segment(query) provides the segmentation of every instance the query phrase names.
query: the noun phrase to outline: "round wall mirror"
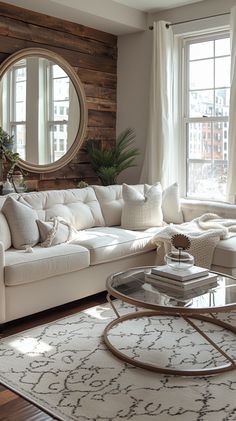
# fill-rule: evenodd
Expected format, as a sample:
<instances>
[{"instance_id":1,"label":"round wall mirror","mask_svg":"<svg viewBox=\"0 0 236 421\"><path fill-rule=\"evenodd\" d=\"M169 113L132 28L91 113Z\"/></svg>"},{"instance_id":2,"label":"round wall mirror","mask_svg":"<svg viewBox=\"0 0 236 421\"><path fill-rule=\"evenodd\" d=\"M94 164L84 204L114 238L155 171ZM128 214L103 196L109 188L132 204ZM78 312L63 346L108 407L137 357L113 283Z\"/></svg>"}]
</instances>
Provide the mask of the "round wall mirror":
<instances>
[{"instance_id":1,"label":"round wall mirror","mask_svg":"<svg viewBox=\"0 0 236 421\"><path fill-rule=\"evenodd\" d=\"M38 48L34 49L30 48L14 53L0 65L0 126L7 132L14 137L13 151L20 154L19 167L34 172L48 172L57 170L67 164L74 156L82 145L87 125L87 113L85 96L82 84L78 76L73 69L62 57L51 51Z\"/></svg>"}]
</instances>

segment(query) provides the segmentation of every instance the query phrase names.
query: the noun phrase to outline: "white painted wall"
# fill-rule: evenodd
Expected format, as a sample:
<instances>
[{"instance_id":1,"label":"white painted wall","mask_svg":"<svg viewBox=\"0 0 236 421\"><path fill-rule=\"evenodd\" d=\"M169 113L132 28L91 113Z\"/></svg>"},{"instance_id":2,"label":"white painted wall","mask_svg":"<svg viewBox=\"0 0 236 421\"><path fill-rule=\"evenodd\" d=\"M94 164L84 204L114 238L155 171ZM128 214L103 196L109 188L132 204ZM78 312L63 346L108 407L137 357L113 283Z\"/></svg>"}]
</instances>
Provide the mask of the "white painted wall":
<instances>
[{"instance_id":1,"label":"white painted wall","mask_svg":"<svg viewBox=\"0 0 236 421\"><path fill-rule=\"evenodd\" d=\"M136 161L138 165L125 171L120 176L118 181L123 182L136 183L139 179L140 169L145 148L147 127L148 111L149 81L151 57L152 34L150 30L143 32L130 35L125 35L118 38L118 75L117 98L117 134L129 127L134 128L136 133L136 144L141 153L139 157L137 157Z\"/></svg>"},{"instance_id":2,"label":"white painted wall","mask_svg":"<svg viewBox=\"0 0 236 421\"><path fill-rule=\"evenodd\" d=\"M148 121L149 76L150 72L152 49L152 32L148 30L141 33L120 36L118 39L118 75L117 98L117 133L127 127L133 127L136 131L136 144L141 153L138 162L138 166L130 169L121 174L119 181L121 182L138 183L140 175L144 154ZM229 12L232 6L236 5L236 0L206 0L190 5L167 10L156 14L149 14L149 24L151 25L153 21L162 20L166 20L170 22L175 22L182 21ZM222 18L202 20L195 23L190 23L184 26L176 25L174 30L187 32L195 29L211 27L223 23L229 23L229 15Z\"/></svg>"},{"instance_id":3,"label":"white painted wall","mask_svg":"<svg viewBox=\"0 0 236 421\"><path fill-rule=\"evenodd\" d=\"M231 8L236 4L236 0L204 0L200 2L176 8L170 9L154 14L149 14L149 22L160 20L169 20L172 22L182 21L190 19L200 18L217 14L229 12Z\"/></svg>"}]
</instances>

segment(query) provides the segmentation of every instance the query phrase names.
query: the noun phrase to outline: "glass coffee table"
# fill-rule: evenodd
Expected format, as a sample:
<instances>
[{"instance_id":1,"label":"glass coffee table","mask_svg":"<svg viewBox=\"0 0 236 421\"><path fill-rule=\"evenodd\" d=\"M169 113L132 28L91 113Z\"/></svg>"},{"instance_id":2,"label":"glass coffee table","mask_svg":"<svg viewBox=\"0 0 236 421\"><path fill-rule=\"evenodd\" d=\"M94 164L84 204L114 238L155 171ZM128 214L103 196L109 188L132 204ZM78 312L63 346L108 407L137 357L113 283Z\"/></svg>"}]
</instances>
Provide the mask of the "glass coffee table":
<instances>
[{"instance_id":1,"label":"glass coffee table","mask_svg":"<svg viewBox=\"0 0 236 421\"><path fill-rule=\"evenodd\" d=\"M221 274L214 272L218 275L216 285L209 287L202 287L196 288L183 295L169 289L165 287L161 288L149 283L145 282L145 274L150 273L152 267L138 267L122 272L113 274L107 279L106 286L108 292L107 299L115 313L117 318L108 324L104 331L104 341L109 350L119 358L133 365L158 372L179 375L185 375L189 376L198 375L210 375L232 370L236 368L236 362L233 357L205 332L200 323L196 323L198 320L219 326L227 331L233 332L236 335L236 327L217 318L217 314L222 313L229 313L236 309L236 279L230 276ZM196 368L167 367L133 358L128 355L121 349L113 345L109 337L113 329L126 321L145 318L150 318L153 316L167 316L181 318L196 332L202 336L214 349L224 357L225 362L222 364L216 364L212 367ZM135 306L136 311L124 315L120 315L116 307L116 303L111 299L113 297ZM145 309L140 311L136 308Z\"/></svg>"}]
</instances>

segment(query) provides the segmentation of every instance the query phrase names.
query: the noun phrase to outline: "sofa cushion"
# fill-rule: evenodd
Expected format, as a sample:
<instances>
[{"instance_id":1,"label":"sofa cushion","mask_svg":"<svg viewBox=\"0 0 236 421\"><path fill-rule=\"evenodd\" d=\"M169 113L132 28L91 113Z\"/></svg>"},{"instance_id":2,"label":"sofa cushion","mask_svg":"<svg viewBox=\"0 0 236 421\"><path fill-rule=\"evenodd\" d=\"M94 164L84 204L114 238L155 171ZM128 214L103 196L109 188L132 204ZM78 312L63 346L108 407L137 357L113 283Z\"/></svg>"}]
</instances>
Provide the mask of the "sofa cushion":
<instances>
[{"instance_id":1,"label":"sofa cushion","mask_svg":"<svg viewBox=\"0 0 236 421\"><path fill-rule=\"evenodd\" d=\"M121 220L121 226L126 229L135 230L141 230L146 229L150 227L157 226L162 226L163 222L163 216L161 207L162 201L162 189L160 183L158 183L151 186L145 184L143 193L138 192L135 188L126 184L123 184L122 193L124 203L122 211Z\"/></svg>"},{"instance_id":2,"label":"sofa cushion","mask_svg":"<svg viewBox=\"0 0 236 421\"><path fill-rule=\"evenodd\" d=\"M78 236L78 231L63 219L58 217L54 217L52 221L47 222L39 220L36 221L39 230L40 236L40 247L49 247L67 242Z\"/></svg>"},{"instance_id":3,"label":"sofa cushion","mask_svg":"<svg viewBox=\"0 0 236 421\"><path fill-rule=\"evenodd\" d=\"M96 194L98 200L100 204L105 222L106 227L119 226L121 225L121 217L122 211L124 204L122 193L122 184L114 184L110 186L92 186ZM130 187L132 187L140 193L144 195L144 184L134 184Z\"/></svg>"},{"instance_id":4,"label":"sofa cushion","mask_svg":"<svg viewBox=\"0 0 236 421\"><path fill-rule=\"evenodd\" d=\"M184 218L184 221L188 222L206 213L213 213L223 218L230 219L236 219L236 205L229 204L229 203L198 200L185 199L181 199L181 206Z\"/></svg>"},{"instance_id":5,"label":"sofa cushion","mask_svg":"<svg viewBox=\"0 0 236 421\"><path fill-rule=\"evenodd\" d=\"M0 198L0 240L3 244L4 250L6 250L11 247L12 244L11 235L10 229L6 218L2 212L1 210L4 203L6 199L7 198L3 196L1 197Z\"/></svg>"},{"instance_id":6,"label":"sofa cushion","mask_svg":"<svg viewBox=\"0 0 236 421\"><path fill-rule=\"evenodd\" d=\"M236 237L231 237L231 238L224 240L220 240L217 245L214 251L212 263L213 265L225 267L230 268L235 268L236 266Z\"/></svg>"},{"instance_id":7,"label":"sofa cushion","mask_svg":"<svg viewBox=\"0 0 236 421\"><path fill-rule=\"evenodd\" d=\"M124 204L122 193L122 184L114 184L110 186L92 186L96 194L98 200L100 204L105 222L106 227L119 226L121 225L121 215ZM144 194L144 184L133 184L131 187L138 191L139 193Z\"/></svg>"},{"instance_id":8,"label":"sofa cushion","mask_svg":"<svg viewBox=\"0 0 236 421\"><path fill-rule=\"evenodd\" d=\"M163 190L162 197L162 204L163 218L166 223L169 223L180 224L184 222L183 215L180 203L179 190L179 188L178 183L174 183Z\"/></svg>"},{"instance_id":9,"label":"sofa cushion","mask_svg":"<svg viewBox=\"0 0 236 421\"><path fill-rule=\"evenodd\" d=\"M57 190L31 193L27 193L23 195L24 200L36 210L38 215L37 219L48 221L53 217L57 217L60 216L72 224L75 228L79 230L97 226L104 226L105 223L102 214L100 206L94 191L91 187L86 187L88 188L79 189Z\"/></svg>"},{"instance_id":10,"label":"sofa cushion","mask_svg":"<svg viewBox=\"0 0 236 421\"><path fill-rule=\"evenodd\" d=\"M79 240L73 240L72 243L77 243L87 248L90 252L90 264L93 265L120 259L131 255L140 254L149 250L155 249L156 247L151 240L154 234L154 231L150 232L146 231L142 232L125 230L118 227L102 227L100 228L93 228L80 232ZM157 227L155 231L157 233Z\"/></svg>"},{"instance_id":11,"label":"sofa cushion","mask_svg":"<svg viewBox=\"0 0 236 421\"><path fill-rule=\"evenodd\" d=\"M124 204L122 193L122 185L116 185L102 186L92 185L93 188L96 194L98 200L100 204L105 222L105 226L121 226L121 217L122 211ZM139 192L139 193L144 194L144 184L139 184L130 186Z\"/></svg>"},{"instance_id":12,"label":"sofa cushion","mask_svg":"<svg viewBox=\"0 0 236 421\"><path fill-rule=\"evenodd\" d=\"M121 215L124 202L122 196L122 185L118 185L102 186L92 185L94 190L101 207L106 226L121 226ZM162 206L163 218L165 222L170 223L180 223L184 222L183 215L180 202L179 193L179 188L177 183L175 183L163 190L162 195ZM144 193L144 186L142 183L137 185L132 185L132 187L142 194Z\"/></svg>"},{"instance_id":13,"label":"sofa cushion","mask_svg":"<svg viewBox=\"0 0 236 421\"><path fill-rule=\"evenodd\" d=\"M0 213L0 240L3 244L4 246L4 250L6 250L10 248L12 243L10 229L7 221L3 213L1 211Z\"/></svg>"},{"instance_id":14,"label":"sofa cushion","mask_svg":"<svg viewBox=\"0 0 236 421\"><path fill-rule=\"evenodd\" d=\"M90 262L90 259L88 250L82 246L69 244L62 244L57 246L45 249L39 246L34 247L33 252L29 253L20 250L10 249L5 253L5 285L10 286L24 284L41 280L57 275L65 274L69 272L73 272L88 267Z\"/></svg>"},{"instance_id":15,"label":"sofa cushion","mask_svg":"<svg viewBox=\"0 0 236 421\"><path fill-rule=\"evenodd\" d=\"M39 240L39 233L36 221L38 217L37 213L32 207L27 204L22 203L21 198L17 200L9 195L3 205L2 211L6 218L10 228L12 241L14 248L19 249L25 249L26 245L32 246L36 245Z\"/></svg>"},{"instance_id":16,"label":"sofa cushion","mask_svg":"<svg viewBox=\"0 0 236 421\"><path fill-rule=\"evenodd\" d=\"M117 226L121 225L121 214L123 205L122 190L122 185L98 186L93 186L97 198L99 202L105 222L105 226Z\"/></svg>"}]
</instances>

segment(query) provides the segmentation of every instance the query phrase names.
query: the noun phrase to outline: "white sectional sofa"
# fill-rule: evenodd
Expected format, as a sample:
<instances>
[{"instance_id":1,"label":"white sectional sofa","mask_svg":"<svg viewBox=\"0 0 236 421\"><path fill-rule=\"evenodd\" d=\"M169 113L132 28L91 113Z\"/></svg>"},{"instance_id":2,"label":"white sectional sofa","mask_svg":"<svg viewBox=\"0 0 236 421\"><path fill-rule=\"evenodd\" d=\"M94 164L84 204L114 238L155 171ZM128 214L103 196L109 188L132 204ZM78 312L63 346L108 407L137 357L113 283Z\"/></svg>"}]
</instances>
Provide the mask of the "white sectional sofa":
<instances>
[{"instance_id":1,"label":"white sectional sofa","mask_svg":"<svg viewBox=\"0 0 236 421\"><path fill-rule=\"evenodd\" d=\"M151 265L155 264L156 256L155 246L152 242L152 237L160 230L161 226L150 226L145 229L135 230L121 228L123 204L121 185L107 187L91 186L81 189L57 190L6 196L0 197L0 274L0 324L94 294L104 290L106 278L109 274L136 266ZM180 205L177 197L168 197L168 191L163 193L162 209L164 221L168 223L181 223L207 212L213 212L225 217L236 218L236 206L209 202L182 200ZM39 219L47 229L47 222L54 217L60 217L67 221L69 225L60 225L63 238L64 228L71 235L71 225L78 231L76 238L69 242L62 242L60 235L57 240L60 244L43 247L39 243L42 233L39 228L41 223L35 221ZM216 248L213 260L213 268L218 271L236 275L236 238L221 241ZM145 190L143 184L134 188L141 193ZM19 214L16 218L14 206L20 206ZM27 238L21 242L23 233Z\"/></svg>"}]
</instances>

